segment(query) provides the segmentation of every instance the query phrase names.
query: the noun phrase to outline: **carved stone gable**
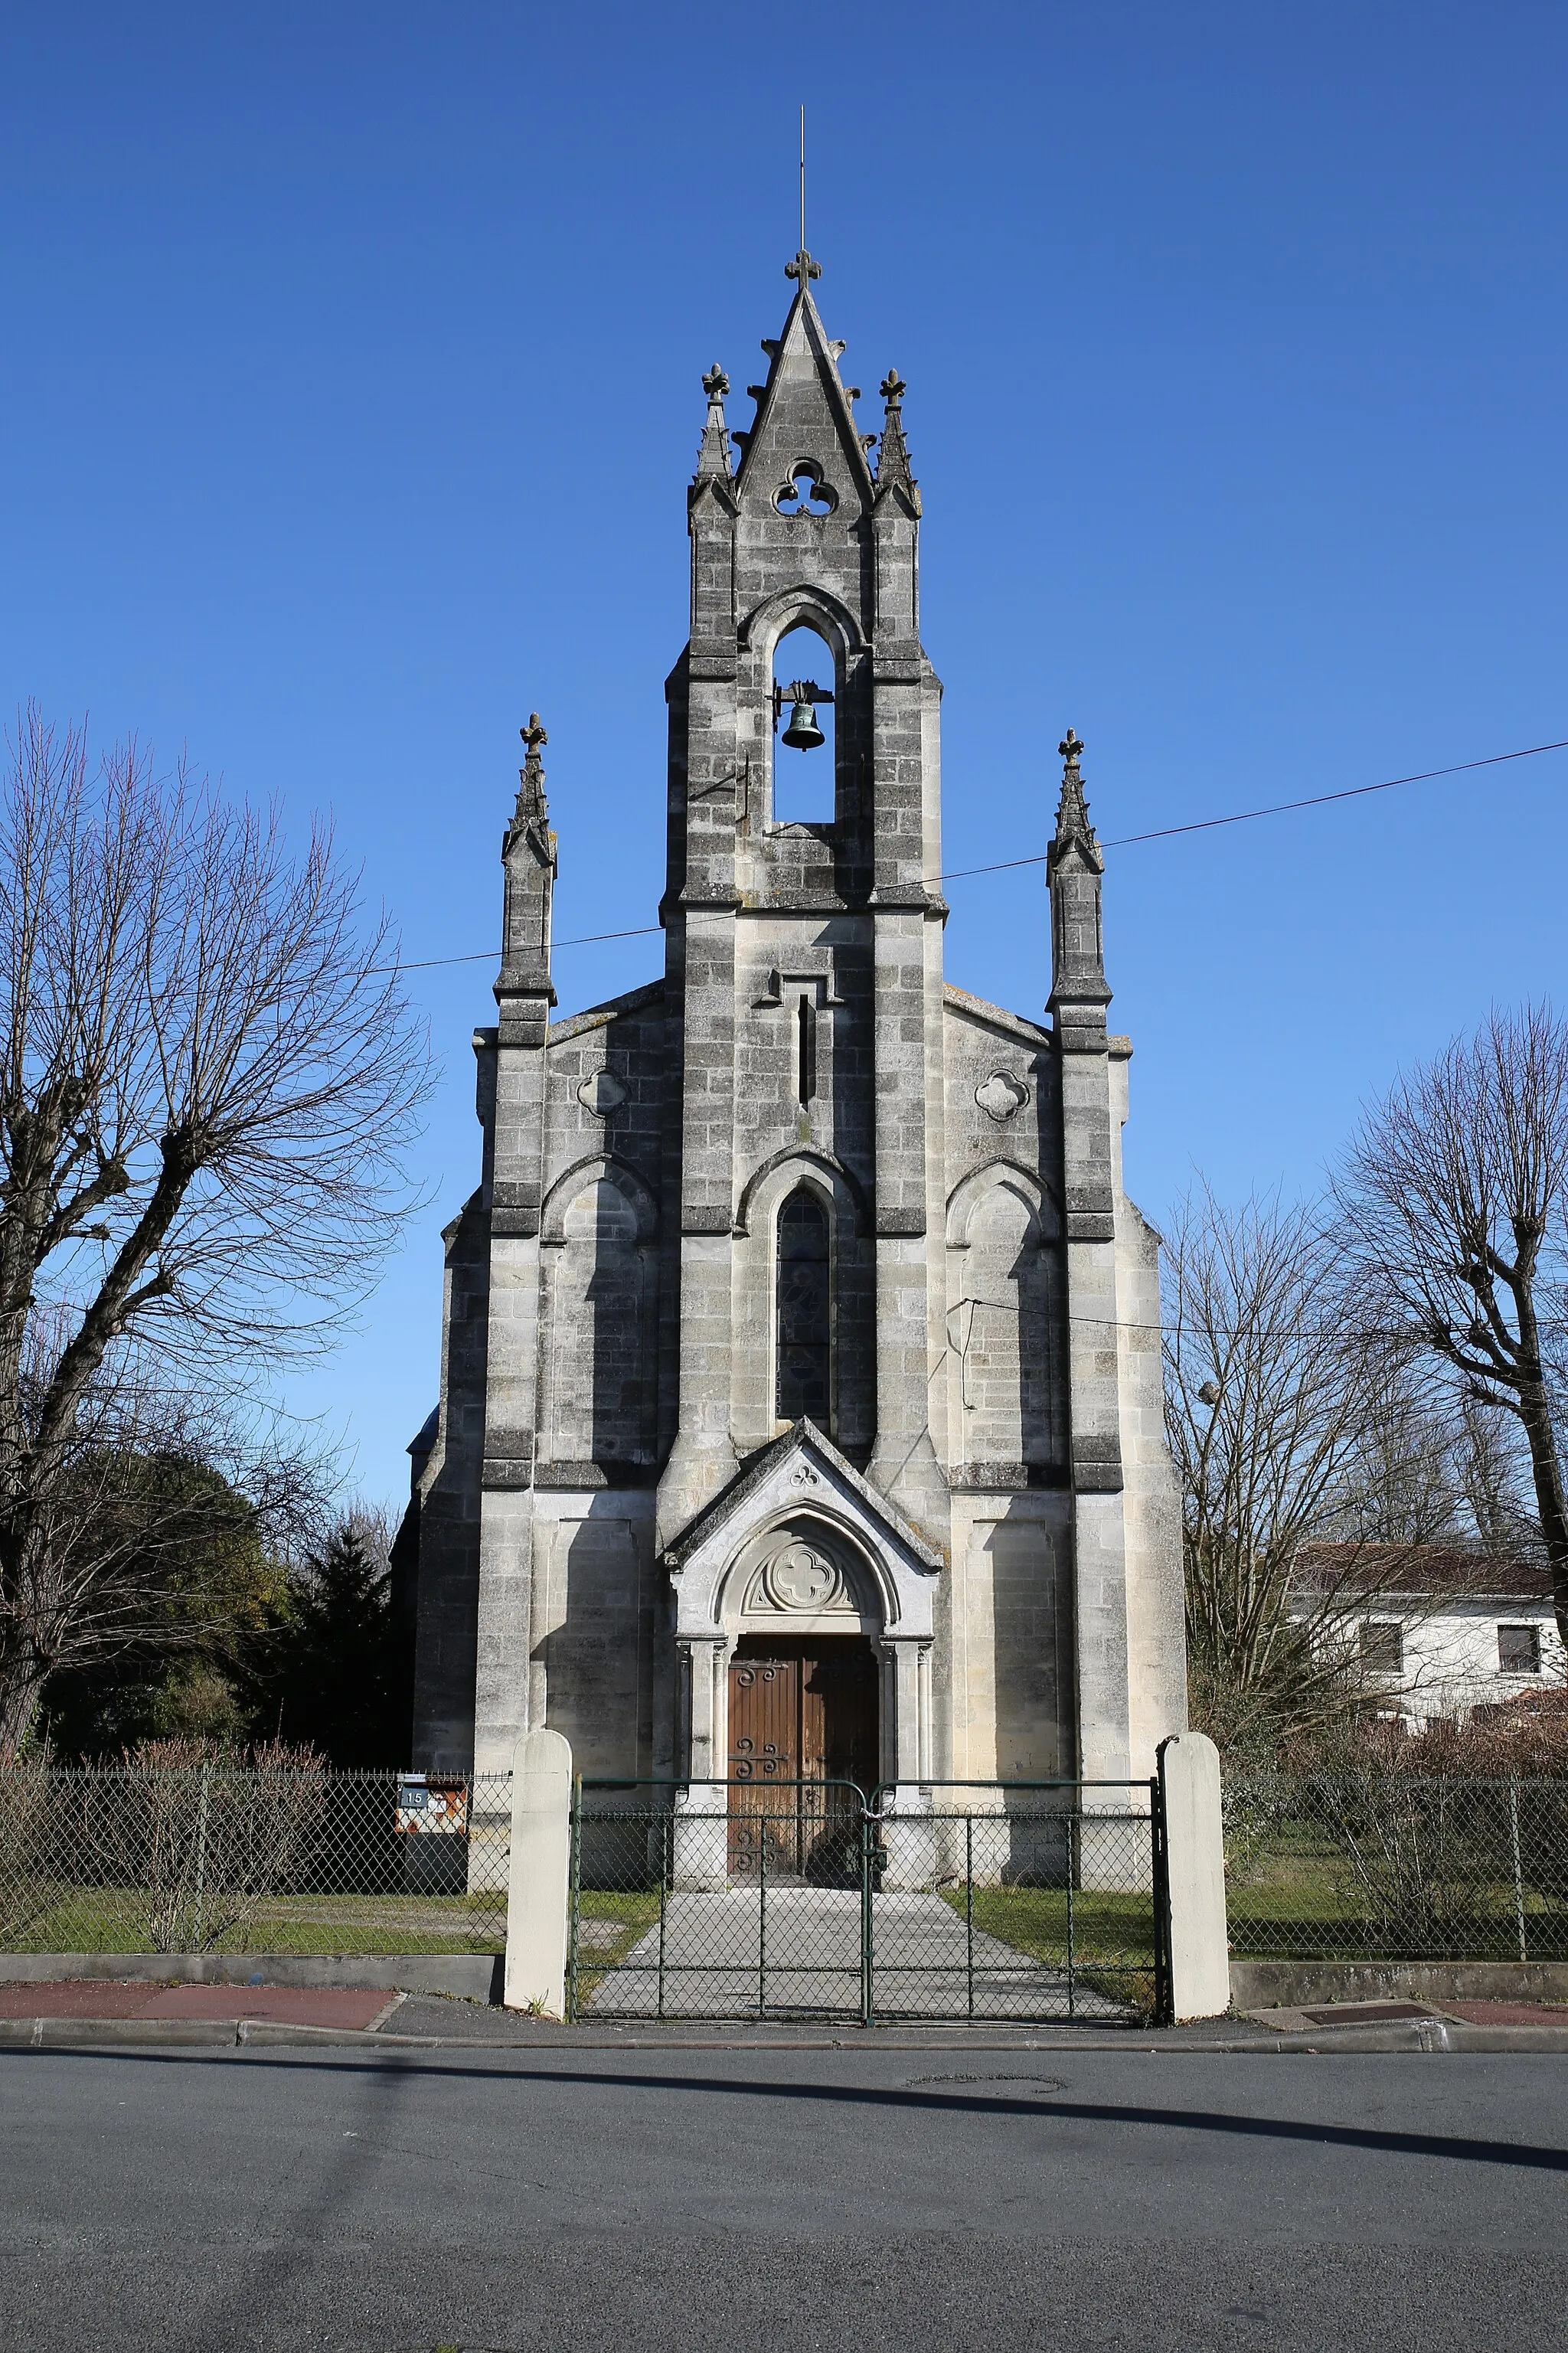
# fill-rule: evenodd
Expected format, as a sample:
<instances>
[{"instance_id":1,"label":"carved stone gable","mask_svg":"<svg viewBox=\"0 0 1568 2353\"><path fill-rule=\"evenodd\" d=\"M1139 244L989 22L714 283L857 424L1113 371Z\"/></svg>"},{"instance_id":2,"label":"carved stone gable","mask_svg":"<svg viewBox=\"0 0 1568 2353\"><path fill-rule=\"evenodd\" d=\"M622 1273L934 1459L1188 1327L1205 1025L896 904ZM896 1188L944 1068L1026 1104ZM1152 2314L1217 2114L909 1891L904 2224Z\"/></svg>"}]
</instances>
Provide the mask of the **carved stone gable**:
<instances>
[{"instance_id":1,"label":"carved stone gable","mask_svg":"<svg viewBox=\"0 0 1568 2353\"><path fill-rule=\"evenodd\" d=\"M933 1584L943 1561L808 1421L802 1421L770 1448L666 1553L677 1605L677 1634L682 1638L716 1634L744 1622L777 1624L781 1616L798 1617L815 1626L837 1617L841 1626L931 1639Z\"/></svg>"}]
</instances>

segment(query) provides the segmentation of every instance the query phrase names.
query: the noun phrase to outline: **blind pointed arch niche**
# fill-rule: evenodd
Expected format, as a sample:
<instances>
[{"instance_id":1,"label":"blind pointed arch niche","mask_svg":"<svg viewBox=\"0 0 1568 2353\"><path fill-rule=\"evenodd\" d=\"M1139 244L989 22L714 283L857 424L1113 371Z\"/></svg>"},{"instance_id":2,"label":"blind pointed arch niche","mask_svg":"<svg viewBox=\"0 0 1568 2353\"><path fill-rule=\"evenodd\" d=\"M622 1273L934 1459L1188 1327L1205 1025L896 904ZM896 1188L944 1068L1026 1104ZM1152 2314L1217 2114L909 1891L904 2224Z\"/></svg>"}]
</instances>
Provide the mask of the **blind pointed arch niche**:
<instances>
[{"instance_id":1,"label":"blind pointed arch niche","mask_svg":"<svg viewBox=\"0 0 1568 2353\"><path fill-rule=\"evenodd\" d=\"M600 1161L574 1173L548 1206L542 1242L543 1396L541 1457L545 1462L605 1467L647 1465L655 1457L654 1420L657 1279L651 1245L651 1208L636 1180L613 1164Z\"/></svg>"},{"instance_id":2,"label":"blind pointed arch niche","mask_svg":"<svg viewBox=\"0 0 1568 2353\"><path fill-rule=\"evenodd\" d=\"M1065 1474L1068 1441L1062 1355L1059 1225L1051 1198L1032 1176L1010 1166L1000 1164L972 1173L950 1203L950 1351L958 1374L959 1458L966 1482L1052 1484Z\"/></svg>"}]
</instances>

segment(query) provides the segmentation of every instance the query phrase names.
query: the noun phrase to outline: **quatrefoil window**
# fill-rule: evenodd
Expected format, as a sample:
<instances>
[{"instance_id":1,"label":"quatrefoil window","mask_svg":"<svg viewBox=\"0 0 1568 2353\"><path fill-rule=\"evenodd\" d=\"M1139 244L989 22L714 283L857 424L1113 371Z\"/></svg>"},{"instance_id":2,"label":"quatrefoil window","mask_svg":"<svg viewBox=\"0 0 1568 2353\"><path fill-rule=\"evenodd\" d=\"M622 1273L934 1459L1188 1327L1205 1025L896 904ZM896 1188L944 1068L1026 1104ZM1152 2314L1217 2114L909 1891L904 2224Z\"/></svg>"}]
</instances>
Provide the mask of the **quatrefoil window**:
<instances>
[{"instance_id":1,"label":"quatrefoil window","mask_svg":"<svg viewBox=\"0 0 1568 2353\"><path fill-rule=\"evenodd\" d=\"M834 512L837 503L837 493L826 482L820 467L813 460L801 460L791 468L789 476L774 494L773 502L776 511L785 516L813 515L825 516Z\"/></svg>"}]
</instances>

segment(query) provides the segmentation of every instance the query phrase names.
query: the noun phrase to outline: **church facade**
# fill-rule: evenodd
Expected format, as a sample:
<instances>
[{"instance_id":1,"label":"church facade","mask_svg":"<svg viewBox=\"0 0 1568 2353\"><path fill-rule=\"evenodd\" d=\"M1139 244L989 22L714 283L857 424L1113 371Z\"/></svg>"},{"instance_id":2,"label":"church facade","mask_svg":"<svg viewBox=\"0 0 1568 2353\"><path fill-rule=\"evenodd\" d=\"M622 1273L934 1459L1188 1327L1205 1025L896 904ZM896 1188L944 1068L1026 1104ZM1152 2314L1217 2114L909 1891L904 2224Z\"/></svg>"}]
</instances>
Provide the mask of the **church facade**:
<instances>
[{"instance_id":1,"label":"church facade","mask_svg":"<svg viewBox=\"0 0 1568 2353\"><path fill-rule=\"evenodd\" d=\"M482 1181L447 1231L440 1404L412 1449L417 1552L415 1763L434 1773L504 1770L527 1728L561 1729L584 1775L686 1783L772 1775L895 1785L907 1804L931 1781L1141 1777L1186 1715L1178 1499L1162 1430L1158 1240L1121 1187L1130 1042L1108 1031L1100 854L1070 730L1049 867L1053 975L1047 1025L976 999L943 975L939 681L919 636L919 495L891 371L880 435L863 436L811 290L820 270L805 252L749 433L726 427L727 378L715 367L689 510L691 636L670 678L664 976L566 1020L552 1018L551 902L557 860L536 720L503 848L504 923L496 1027L475 1032ZM803 819L788 797L813 763L824 805Z\"/></svg>"}]
</instances>

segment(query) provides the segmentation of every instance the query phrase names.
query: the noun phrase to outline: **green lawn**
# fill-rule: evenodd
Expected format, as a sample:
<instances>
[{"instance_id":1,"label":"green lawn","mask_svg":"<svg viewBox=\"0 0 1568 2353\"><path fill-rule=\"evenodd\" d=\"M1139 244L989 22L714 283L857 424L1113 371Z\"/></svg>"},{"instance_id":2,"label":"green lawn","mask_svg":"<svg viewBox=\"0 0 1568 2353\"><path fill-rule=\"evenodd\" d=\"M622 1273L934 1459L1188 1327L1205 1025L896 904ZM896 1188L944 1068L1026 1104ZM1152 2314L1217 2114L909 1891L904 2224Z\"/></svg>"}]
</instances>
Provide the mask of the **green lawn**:
<instances>
[{"instance_id":1,"label":"green lawn","mask_svg":"<svg viewBox=\"0 0 1568 2353\"><path fill-rule=\"evenodd\" d=\"M1231 1947L1238 1957L1315 1959L1519 1959L1519 1929L1512 1882L1466 1882L1451 1908L1438 1906L1435 1916L1414 1913L1406 1921L1381 1915L1356 1883L1341 1851L1320 1836L1288 1836L1247 1854L1244 1865L1227 1873L1227 1904ZM1526 1949L1531 1960L1568 1959L1568 1906L1527 1884L1523 1891Z\"/></svg>"},{"instance_id":2,"label":"green lawn","mask_svg":"<svg viewBox=\"0 0 1568 2353\"><path fill-rule=\"evenodd\" d=\"M1155 1957L1153 1908L1148 1894L1075 1890L1072 1898L1072 1951L1074 1973L1089 1989L1145 2010L1152 2006ZM973 1928L1049 1967L1066 1969L1068 1949L1068 1899L1066 1888L976 1887L973 1895ZM966 1909L963 1886L940 1890L944 1899L962 1918Z\"/></svg>"},{"instance_id":3,"label":"green lawn","mask_svg":"<svg viewBox=\"0 0 1568 2353\"><path fill-rule=\"evenodd\" d=\"M1072 1897L1072 1942L1075 1963L1152 1968L1155 1957L1153 1910L1150 1895L1076 1890ZM1065 1967L1068 1939L1068 1894L1065 1888L977 1887L973 1894L973 1926L1040 1961ZM962 1917L966 1908L963 1887L942 1889L945 1900Z\"/></svg>"},{"instance_id":4,"label":"green lawn","mask_svg":"<svg viewBox=\"0 0 1568 2353\"><path fill-rule=\"evenodd\" d=\"M216 1939L204 1938L204 1948L220 1953L259 1952L298 1955L496 1954L505 1950L505 1894L426 1897L400 1893L384 1895L300 1895L263 1899L245 1922ZM64 1891L5 1941L12 1952L154 1952L145 1905L132 1891L98 1888Z\"/></svg>"},{"instance_id":5,"label":"green lawn","mask_svg":"<svg viewBox=\"0 0 1568 2353\"><path fill-rule=\"evenodd\" d=\"M589 2000L609 1971L621 1963L659 1918L659 1891L604 1891L584 1888L579 1891L576 1932L575 2001L579 2007Z\"/></svg>"}]
</instances>

